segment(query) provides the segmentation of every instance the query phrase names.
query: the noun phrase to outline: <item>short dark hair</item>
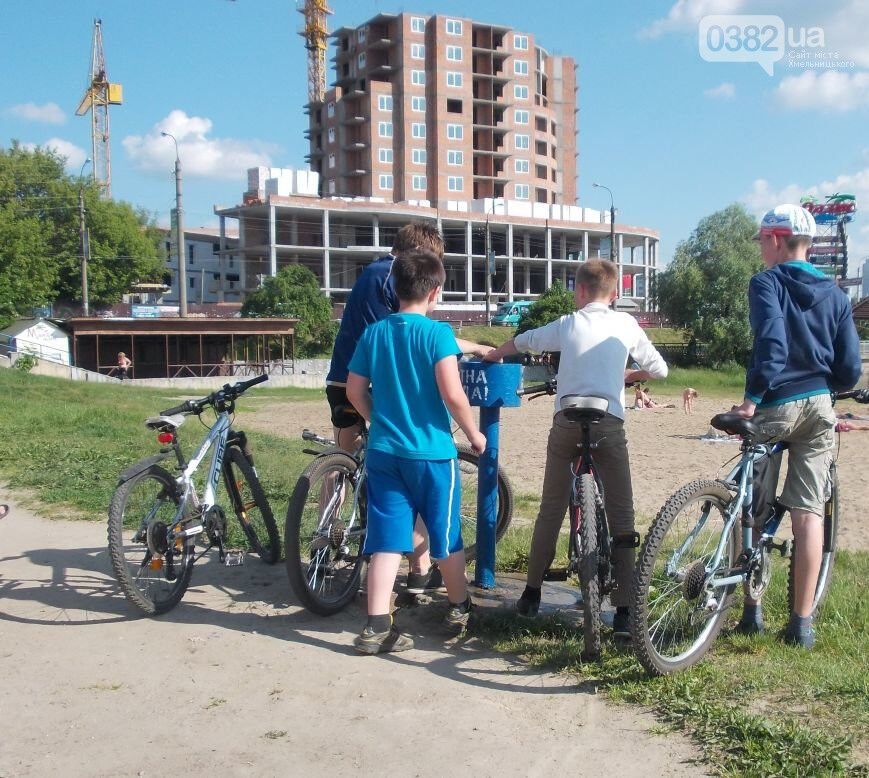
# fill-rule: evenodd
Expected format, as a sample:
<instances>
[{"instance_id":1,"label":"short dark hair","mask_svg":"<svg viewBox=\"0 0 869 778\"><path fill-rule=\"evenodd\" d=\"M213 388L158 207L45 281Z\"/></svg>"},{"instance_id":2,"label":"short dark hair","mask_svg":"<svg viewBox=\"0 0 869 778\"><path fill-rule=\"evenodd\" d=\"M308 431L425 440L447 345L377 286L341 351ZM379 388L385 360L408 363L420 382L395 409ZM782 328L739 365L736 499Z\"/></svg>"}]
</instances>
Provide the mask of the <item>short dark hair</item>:
<instances>
[{"instance_id":1,"label":"short dark hair","mask_svg":"<svg viewBox=\"0 0 869 778\"><path fill-rule=\"evenodd\" d=\"M811 246L813 242L812 237L801 235L788 235L784 237L784 241L787 248L792 251L800 249L804 247L807 248Z\"/></svg>"},{"instance_id":2,"label":"short dark hair","mask_svg":"<svg viewBox=\"0 0 869 778\"><path fill-rule=\"evenodd\" d=\"M425 249L442 258L444 253L444 240L436 225L430 222L414 221L401 228L396 235L391 252L395 255L417 249Z\"/></svg>"},{"instance_id":3,"label":"short dark hair","mask_svg":"<svg viewBox=\"0 0 869 778\"><path fill-rule=\"evenodd\" d=\"M425 299L432 289L443 285L445 278L445 271L441 259L433 252L421 249L415 249L400 254L393 263L391 271L395 281L395 291L400 301L417 302Z\"/></svg>"},{"instance_id":4,"label":"short dark hair","mask_svg":"<svg viewBox=\"0 0 869 778\"><path fill-rule=\"evenodd\" d=\"M617 290L618 282L618 268L612 261L603 259L590 259L579 266L576 272L576 284L584 286L590 295L595 298L600 298L610 294Z\"/></svg>"}]
</instances>

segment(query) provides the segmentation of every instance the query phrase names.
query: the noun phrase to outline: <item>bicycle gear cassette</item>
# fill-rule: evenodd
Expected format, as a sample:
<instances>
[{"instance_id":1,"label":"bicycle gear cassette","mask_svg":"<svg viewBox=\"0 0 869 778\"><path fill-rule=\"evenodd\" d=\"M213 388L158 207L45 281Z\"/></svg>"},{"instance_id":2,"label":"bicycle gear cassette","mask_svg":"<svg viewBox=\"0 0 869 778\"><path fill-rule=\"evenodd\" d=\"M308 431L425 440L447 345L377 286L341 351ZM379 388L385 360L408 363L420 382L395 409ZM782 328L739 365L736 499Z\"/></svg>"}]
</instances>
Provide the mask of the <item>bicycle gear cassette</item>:
<instances>
[{"instance_id":1,"label":"bicycle gear cassette","mask_svg":"<svg viewBox=\"0 0 869 778\"><path fill-rule=\"evenodd\" d=\"M682 585L682 594L685 599L691 601L697 599L703 591L707 576L705 564L701 561L697 560L686 570Z\"/></svg>"}]
</instances>

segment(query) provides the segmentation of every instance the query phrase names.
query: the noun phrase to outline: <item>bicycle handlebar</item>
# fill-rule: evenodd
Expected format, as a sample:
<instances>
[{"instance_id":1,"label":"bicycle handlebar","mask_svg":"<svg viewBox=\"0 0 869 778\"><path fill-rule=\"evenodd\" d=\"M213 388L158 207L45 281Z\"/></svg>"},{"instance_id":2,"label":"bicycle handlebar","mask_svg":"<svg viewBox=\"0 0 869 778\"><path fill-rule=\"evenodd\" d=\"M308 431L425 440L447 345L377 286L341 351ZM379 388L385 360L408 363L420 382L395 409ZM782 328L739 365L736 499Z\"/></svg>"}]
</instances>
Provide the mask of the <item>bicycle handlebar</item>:
<instances>
[{"instance_id":1,"label":"bicycle handlebar","mask_svg":"<svg viewBox=\"0 0 869 778\"><path fill-rule=\"evenodd\" d=\"M269 375L263 374L248 380L231 384L226 384L220 389L203 398L196 400L188 400L176 406L160 412L161 416L168 416L182 414L199 414L207 407L233 401L251 387L269 380Z\"/></svg>"},{"instance_id":2,"label":"bicycle handlebar","mask_svg":"<svg viewBox=\"0 0 869 778\"><path fill-rule=\"evenodd\" d=\"M557 391L557 379L552 379L542 384L529 386L521 388L516 391L517 396L525 396L545 394L554 395Z\"/></svg>"},{"instance_id":3,"label":"bicycle handlebar","mask_svg":"<svg viewBox=\"0 0 869 778\"><path fill-rule=\"evenodd\" d=\"M849 391L837 392L835 394L835 399L838 400L853 399L859 403L865 404L869 403L869 389L854 389Z\"/></svg>"}]
</instances>

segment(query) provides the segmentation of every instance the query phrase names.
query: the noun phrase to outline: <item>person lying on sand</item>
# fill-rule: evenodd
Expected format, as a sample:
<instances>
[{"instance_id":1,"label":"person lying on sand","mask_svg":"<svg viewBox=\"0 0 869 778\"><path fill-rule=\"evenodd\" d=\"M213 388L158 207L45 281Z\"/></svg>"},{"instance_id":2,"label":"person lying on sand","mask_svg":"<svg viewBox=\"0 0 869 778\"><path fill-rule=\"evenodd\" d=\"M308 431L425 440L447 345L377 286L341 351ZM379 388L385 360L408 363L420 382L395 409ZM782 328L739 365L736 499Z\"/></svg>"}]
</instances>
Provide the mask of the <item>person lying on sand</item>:
<instances>
[{"instance_id":1,"label":"person lying on sand","mask_svg":"<svg viewBox=\"0 0 869 778\"><path fill-rule=\"evenodd\" d=\"M637 384L635 388L635 410L650 409L655 410L669 408L676 408L674 404L663 405L656 402L651 398L647 390L641 384Z\"/></svg>"}]
</instances>

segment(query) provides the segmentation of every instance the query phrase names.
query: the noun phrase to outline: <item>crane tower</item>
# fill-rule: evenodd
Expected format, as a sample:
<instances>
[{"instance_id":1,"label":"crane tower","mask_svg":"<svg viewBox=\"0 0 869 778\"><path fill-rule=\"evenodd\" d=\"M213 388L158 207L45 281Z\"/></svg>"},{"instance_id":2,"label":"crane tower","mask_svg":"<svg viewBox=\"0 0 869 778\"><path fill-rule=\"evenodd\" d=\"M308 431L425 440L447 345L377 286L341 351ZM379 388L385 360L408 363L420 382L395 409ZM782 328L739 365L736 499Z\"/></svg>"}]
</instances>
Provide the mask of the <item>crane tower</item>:
<instances>
[{"instance_id":1,"label":"crane tower","mask_svg":"<svg viewBox=\"0 0 869 778\"><path fill-rule=\"evenodd\" d=\"M92 40L91 63L88 84L86 91L76 111L79 116L91 112L92 160L93 179L99 187L102 196L111 198L111 174L110 141L109 106L122 104L122 85L108 81L102 38L101 19L95 19Z\"/></svg>"},{"instance_id":2,"label":"crane tower","mask_svg":"<svg viewBox=\"0 0 869 778\"><path fill-rule=\"evenodd\" d=\"M305 40L305 47L308 52L308 96L309 102L323 102L326 89L326 56L328 41L328 34L326 17L333 13L324 0L304 0L304 6L298 10L304 17L304 27L300 34Z\"/></svg>"}]
</instances>

